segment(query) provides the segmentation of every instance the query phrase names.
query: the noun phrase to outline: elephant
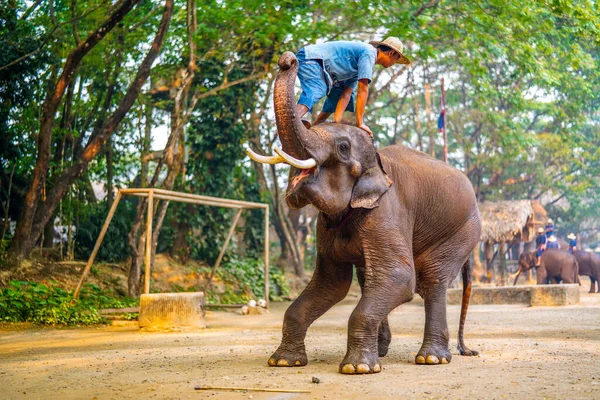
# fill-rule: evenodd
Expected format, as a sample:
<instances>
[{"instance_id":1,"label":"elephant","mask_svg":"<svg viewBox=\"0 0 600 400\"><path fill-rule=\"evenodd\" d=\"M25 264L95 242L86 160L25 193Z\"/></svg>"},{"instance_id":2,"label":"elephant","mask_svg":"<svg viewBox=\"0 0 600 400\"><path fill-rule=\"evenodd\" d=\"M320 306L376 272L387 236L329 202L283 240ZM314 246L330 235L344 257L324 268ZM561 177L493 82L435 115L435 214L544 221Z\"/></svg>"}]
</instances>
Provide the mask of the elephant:
<instances>
[{"instance_id":1,"label":"elephant","mask_svg":"<svg viewBox=\"0 0 600 400\"><path fill-rule=\"evenodd\" d=\"M377 151L371 137L364 131L354 126L336 123L325 123L314 126L303 122L295 112L294 84L298 69L298 63L294 53L286 52L281 56L274 91L275 118L282 149L274 147L275 156L258 155L249 148L247 153L257 162L274 164L284 162L291 165L286 196L287 204L294 210L311 204L319 210L316 240L317 252L315 272L305 289L286 311L283 323L281 344L268 360L268 365L274 367L303 366L308 362L304 341L309 325L345 297L349 291L355 267L361 290L361 298L349 318L347 351L337 370L344 374L379 373L382 369L381 358L387 354L391 338L387 315L396 307L413 299L415 292L424 298L426 316L423 343L415 358L415 364L447 364L452 360L446 314L446 298L448 285L462 272L463 292L458 338L458 348L461 355L472 356L479 354L465 345L463 335L470 295L472 266L468 258L480 238L481 222L473 186L463 173L441 161L401 145L390 146Z\"/></svg>"},{"instance_id":2,"label":"elephant","mask_svg":"<svg viewBox=\"0 0 600 400\"><path fill-rule=\"evenodd\" d=\"M536 266L537 257L535 251L522 253L519 258L519 268L513 284L516 285L518 278L522 272L525 272L532 268L536 268L537 284L549 284L553 281L556 283L579 283L578 273L579 267L577 261L573 255L566 251L558 249L548 249L541 254L540 266Z\"/></svg>"},{"instance_id":3,"label":"elephant","mask_svg":"<svg viewBox=\"0 0 600 400\"><path fill-rule=\"evenodd\" d=\"M600 258L597 254L589 252L583 251L576 251L574 254L579 266L579 275L585 275L590 277L591 283L589 293L600 293ZM598 282L598 289L596 292L596 282Z\"/></svg>"}]
</instances>

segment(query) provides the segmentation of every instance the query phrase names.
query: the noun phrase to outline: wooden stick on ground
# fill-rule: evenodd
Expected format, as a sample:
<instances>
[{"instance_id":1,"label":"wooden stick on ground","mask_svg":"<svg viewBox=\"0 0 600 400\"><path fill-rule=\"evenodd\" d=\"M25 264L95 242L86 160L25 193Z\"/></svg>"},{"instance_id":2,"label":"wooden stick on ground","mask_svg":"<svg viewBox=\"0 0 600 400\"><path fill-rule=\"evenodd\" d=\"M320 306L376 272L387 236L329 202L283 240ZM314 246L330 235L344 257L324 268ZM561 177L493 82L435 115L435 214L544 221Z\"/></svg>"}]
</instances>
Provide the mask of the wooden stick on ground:
<instances>
[{"instance_id":1,"label":"wooden stick on ground","mask_svg":"<svg viewBox=\"0 0 600 400\"><path fill-rule=\"evenodd\" d=\"M234 387L222 387L200 386L196 386L194 390L220 390L243 391L247 391L270 392L293 393L310 393L310 390L283 389L254 388Z\"/></svg>"}]
</instances>

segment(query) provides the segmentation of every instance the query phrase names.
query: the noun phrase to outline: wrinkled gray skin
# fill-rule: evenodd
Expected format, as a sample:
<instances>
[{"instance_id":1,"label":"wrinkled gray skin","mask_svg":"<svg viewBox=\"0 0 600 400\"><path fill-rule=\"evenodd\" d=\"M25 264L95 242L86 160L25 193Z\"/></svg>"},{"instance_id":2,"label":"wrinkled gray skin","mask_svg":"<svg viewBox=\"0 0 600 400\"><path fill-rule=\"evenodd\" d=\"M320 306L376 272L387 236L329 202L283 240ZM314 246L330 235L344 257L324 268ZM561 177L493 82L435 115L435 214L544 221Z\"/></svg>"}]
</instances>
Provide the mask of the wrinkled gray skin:
<instances>
[{"instance_id":1,"label":"wrinkled gray skin","mask_svg":"<svg viewBox=\"0 0 600 400\"><path fill-rule=\"evenodd\" d=\"M440 161L403 146L390 146L379 151L381 166L371 139L365 132L353 126L338 124L321 124L308 130L294 113L295 103L293 89L297 68L295 56L288 52L282 56L274 93L277 124L283 150L300 159L315 158L318 166L293 188L292 181L301 172L292 168L287 193L289 207L300 208L312 203L320 212L317 225L317 262L312 280L289 308L284 317L282 343L269 360L270 366L300 366L308 364L304 341L307 330L311 323L345 297L351 285L354 265L363 294L349 320L347 352L338 370L343 373L372 373L381 371L381 357L386 355L391 338L387 315L396 307L411 300L416 292L424 298L426 318L423 343L416 357L417 364L445 364L451 361L446 313L446 294L448 286L462 269L464 290L459 333L459 350L462 355L477 355L463 344L463 331L471 285L471 266L467 259L479 240L481 225L477 203L471 183L461 172ZM389 187L385 172L393 184Z\"/></svg>"},{"instance_id":2,"label":"wrinkled gray skin","mask_svg":"<svg viewBox=\"0 0 600 400\"><path fill-rule=\"evenodd\" d=\"M591 283L589 293L600 293L600 257L594 253L583 251L576 251L574 254L579 266L579 275L584 275L590 277ZM596 282L598 282L598 289L596 292Z\"/></svg>"},{"instance_id":3,"label":"wrinkled gray skin","mask_svg":"<svg viewBox=\"0 0 600 400\"><path fill-rule=\"evenodd\" d=\"M536 255L535 251L522 253L519 258L519 270L514 282L515 285L521 272L525 272L532 268L536 268L537 284L564 283L579 283L578 272L578 264L574 256L567 251L556 249L548 249L542 253L539 267L536 267Z\"/></svg>"}]
</instances>

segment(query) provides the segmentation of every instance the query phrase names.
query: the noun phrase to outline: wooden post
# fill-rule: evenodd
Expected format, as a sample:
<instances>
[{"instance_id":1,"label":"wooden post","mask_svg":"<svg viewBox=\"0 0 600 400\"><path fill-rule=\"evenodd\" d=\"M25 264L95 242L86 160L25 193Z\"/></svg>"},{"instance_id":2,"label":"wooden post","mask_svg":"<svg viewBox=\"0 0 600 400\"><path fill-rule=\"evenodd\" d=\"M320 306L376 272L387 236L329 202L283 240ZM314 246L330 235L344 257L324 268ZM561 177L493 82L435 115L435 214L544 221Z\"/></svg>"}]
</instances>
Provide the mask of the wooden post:
<instances>
[{"instance_id":1,"label":"wooden post","mask_svg":"<svg viewBox=\"0 0 600 400\"><path fill-rule=\"evenodd\" d=\"M151 260L152 238L152 231L153 209L153 199L154 191L150 190L148 193L147 218L146 234L145 253L145 279L144 283L145 287L144 292L145 294L149 294L150 288L150 268Z\"/></svg>"},{"instance_id":2,"label":"wooden post","mask_svg":"<svg viewBox=\"0 0 600 400\"><path fill-rule=\"evenodd\" d=\"M77 286L73 296L75 299L78 298L80 291L85 280L89 272L97 254L100 246L106 233L110 223L113 217L117 207L122 195L120 190L119 190L106 218L104 224L98 237L93 250L88 261Z\"/></svg>"},{"instance_id":3,"label":"wooden post","mask_svg":"<svg viewBox=\"0 0 600 400\"><path fill-rule=\"evenodd\" d=\"M264 273L265 281L265 296L264 298L267 304L267 309L269 306L269 243L269 206L267 205L265 209L265 230L264 249L265 275Z\"/></svg>"},{"instance_id":4,"label":"wooden post","mask_svg":"<svg viewBox=\"0 0 600 400\"><path fill-rule=\"evenodd\" d=\"M207 283L207 287L210 287L213 278L215 274L217 269L221 262L229 242L234 233L236 226L241 215L243 209L239 209L235 216L231 226L227 237L222 247L219 255L214 265Z\"/></svg>"}]
</instances>

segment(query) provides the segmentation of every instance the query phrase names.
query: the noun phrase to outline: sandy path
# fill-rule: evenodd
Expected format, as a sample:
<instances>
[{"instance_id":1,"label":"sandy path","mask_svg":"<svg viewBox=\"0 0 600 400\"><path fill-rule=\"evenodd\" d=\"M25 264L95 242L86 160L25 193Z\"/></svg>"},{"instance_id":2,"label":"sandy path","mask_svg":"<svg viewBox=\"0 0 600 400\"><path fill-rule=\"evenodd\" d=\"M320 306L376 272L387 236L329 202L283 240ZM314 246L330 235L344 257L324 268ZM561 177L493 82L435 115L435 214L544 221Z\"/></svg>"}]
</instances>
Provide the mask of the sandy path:
<instances>
[{"instance_id":1,"label":"sandy path","mask_svg":"<svg viewBox=\"0 0 600 400\"><path fill-rule=\"evenodd\" d=\"M283 313L289 303L272 304L271 314L263 316L244 316L222 312L212 312L206 317L210 328L200 332L141 332L131 323L119 326L77 329L54 329L30 327L14 330L0 329L0 398L85 398L89 399L160 398L294 399L451 398L529 399L538 398L565 399L600 398L600 295L585 294L583 284L581 304L566 307L472 306L467 321L466 344L482 353L473 358L457 356L456 343L459 306L448 306L453 361L446 366L415 366L414 359L423 335L424 313L420 297L390 314L390 325L394 335L389 355L383 359L383 372L374 375L346 376L337 373L337 366L345 354L347 321L357 297L346 299L315 323L309 331L306 344L310 364L300 368L269 368L265 362L280 342ZM197 392L192 387L200 385L283 388L312 390L310 394L289 394ZM319 385L310 382L313 375L322 380Z\"/></svg>"}]
</instances>

